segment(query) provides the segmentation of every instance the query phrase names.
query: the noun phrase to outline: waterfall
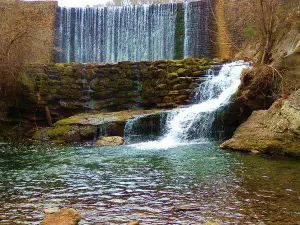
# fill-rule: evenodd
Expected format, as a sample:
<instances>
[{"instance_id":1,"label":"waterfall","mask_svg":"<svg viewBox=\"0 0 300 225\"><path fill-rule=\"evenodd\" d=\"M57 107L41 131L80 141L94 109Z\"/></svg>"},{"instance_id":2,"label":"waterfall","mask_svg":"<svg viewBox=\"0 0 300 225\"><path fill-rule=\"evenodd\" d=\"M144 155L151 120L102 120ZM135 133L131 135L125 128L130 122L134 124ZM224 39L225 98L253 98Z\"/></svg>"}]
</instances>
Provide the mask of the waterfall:
<instances>
[{"instance_id":1,"label":"waterfall","mask_svg":"<svg viewBox=\"0 0 300 225\"><path fill-rule=\"evenodd\" d=\"M118 7L65 8L58 8L59 22L57 47L61 52L56 56L56 61L61 62L107 62L132 61L167 59L174 59L174 53L175 24L176 16L176 10L177 4L160 4L156 5L141 5Z\"/></svg>"},{"instance_id":2,"label":"waterfall","mask_svg":"<svg viewBox=\"0 0 300 225\"><path fill-rule=\"evenodd\" d=\"M212 56L211 34L211 13L210 0L204 0L195 2L177 3L146 5L130 5L126 6L73 8L59 7L57 13L56 24L57 35L56 46L57 52L55 58L56 62L109 62L132 61L150 61L164 59L174 59L178 54L182 57L208 57ZM175 32L182 33L184 37L176 37ZM184 14L184 22L176 19L181 17Z\"/></svg>"},{"instance_id":3,"label":"waterfall","mask_svg":"<svg viewBox=\"0 0 300 225\"><path fill-rule=\"evenodd\" d=\"M212 125L215 119L216 111L229 103L231 98L236 92L241 82L240 77L242 70L248 67L248 63L242 61L238 61L222 65L222 69L212 69L207 72L207 80L200 85L196 92L194 100L194 104L186 108L182 108L173 110L168 113L164 129L166 132L158 141L146 142L133 145L138 148L146 149L161 148L168 148L175 147L179 145L184 145L201 141L207 141L210 137L212 130Z\"/></svg>"},{"instance_id":4,"label":"waterfall","mask_svg":"<svg viewBox=\"0 0 300 225\"><path fill-rule=\"evenodd\" d=\"M154 140L158 138L159 136L163 135L163 129L165 125L167 114L167 112L159 112L154 114L142 115L134 116L128 120L125 126L124 132L124 136L126 141L126 143L135 143L147 140Z\"/></svg>"},{"instance_id":5,"label":"waterfall","mask_svg":"<svg viewBox=\"0 0 300 225\"><path fill-rule=\"evenodd\" d=\"M184 58L195 57L207 57L211 55L212 51L212 47L210 39L211 39L210 30L212 29L211 25L212 21L211 16L211 10L210 1L202 1L198 2L184 2L184 31L185 35L184 42Z\"/></svg>"}]
</instances>

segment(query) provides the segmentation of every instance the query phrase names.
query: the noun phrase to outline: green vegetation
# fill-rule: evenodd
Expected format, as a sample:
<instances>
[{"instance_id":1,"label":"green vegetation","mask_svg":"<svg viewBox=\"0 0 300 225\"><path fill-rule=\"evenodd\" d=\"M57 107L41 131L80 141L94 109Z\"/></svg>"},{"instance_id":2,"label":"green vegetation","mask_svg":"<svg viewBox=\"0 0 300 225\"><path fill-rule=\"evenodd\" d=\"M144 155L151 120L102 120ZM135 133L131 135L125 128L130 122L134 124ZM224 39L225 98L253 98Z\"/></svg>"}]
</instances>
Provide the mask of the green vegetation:
<instances>
[{"instance_id":1,"label":"green vegetation","mask_svg":"<svg viewBox=\"0 0 300 225\"><path fill-rule=\"evenodd\" d=\"M242 36L245 38L252 38L256 36L257 34L257 29L255 25L251 24L248 25L244 28L243 29Z\"/></svg>"},{"instance_id":2,"label":"green vegetation","mask_svg":"<svg viewBox=\"0 0 300 225\"><path fill-rule=\"evenodd\" d=\"M184 27L184 10L182 6L181 6L177 8L176 19L175 25L176 23L175 38L175 59L183 59L184 57L184 34L185 36Z\"/></svg>"}]
</instances>

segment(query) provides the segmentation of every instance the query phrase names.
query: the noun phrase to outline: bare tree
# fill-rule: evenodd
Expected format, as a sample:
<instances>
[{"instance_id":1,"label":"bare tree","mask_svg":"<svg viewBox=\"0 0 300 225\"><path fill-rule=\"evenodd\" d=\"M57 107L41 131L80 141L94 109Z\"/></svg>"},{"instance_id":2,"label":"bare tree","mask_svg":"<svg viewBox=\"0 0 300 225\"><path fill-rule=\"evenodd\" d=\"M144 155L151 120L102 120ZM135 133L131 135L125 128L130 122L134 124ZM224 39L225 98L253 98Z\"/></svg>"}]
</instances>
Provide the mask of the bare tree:
<instances>
[{"instance_id":1,"label":"bare tree","mask_svg":"<svg viewBox=\"0 0 300 225\"><path fill-rule=\"evenodd\" d=\"M54 13L47 7L43 7L42 4L23 3L18 0L0 2L0 83L0 98L16 103L20 94L21 86L20 80L26 69L26 66L31 63L43 63L51 61L51 50L53 42L53 33Z\"/></svg>"},{"instance_id":2,"label":"bare tree","mask_svg":"<svg viewBox=\"0 0 300 225\"><path fill-rule=\"evenodd\" d=\"M227 10L230 9L229 17L235 13L235 16L230 18L229 25L232 26L236 26L240 28L241 32L247 31L248 35L252 37L256 43L259 43L258 54L259 55L258 60L260 64L267 64L271 62L272 58L272 50L276 41L281 34L287 31L287 29L294 21L294 17L299 9L299 0L228 0L226 2Z\"/></svg>"}]
</instances>

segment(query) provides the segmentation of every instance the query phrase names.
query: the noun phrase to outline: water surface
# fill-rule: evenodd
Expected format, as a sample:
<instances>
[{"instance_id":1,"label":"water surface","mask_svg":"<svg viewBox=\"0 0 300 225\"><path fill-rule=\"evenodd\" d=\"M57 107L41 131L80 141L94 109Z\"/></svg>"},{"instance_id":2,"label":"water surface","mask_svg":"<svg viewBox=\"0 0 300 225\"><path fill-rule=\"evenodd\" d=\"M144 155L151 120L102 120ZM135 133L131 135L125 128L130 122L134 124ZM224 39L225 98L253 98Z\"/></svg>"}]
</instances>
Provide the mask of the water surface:
<instances>
[{"instance_id":1,"label":"water surface","mask_svg":"<svg viewBox=\"0 0 300 225\"><path fill-rule=\"evenodd\" d=\"M257 224L261 222L268 224L300 224L300 161L291 159L263 157L232 152L225 152L220 150L217 143L204 143L196 145L182 146L173 149L163 150L140 150L127 146L98 148L100 147L83 147L25 146L20 147L6 146L0 146L0 224L39 224L44 216L42 209L46 207L56 206L63 207L75 207L84 217L80 224L124 224L132 220L139 220L146 224L199 224L212 219L219 219L225 224ZM191 204L199 209L191 211L177 211L176 207Z\"/></svg>"}]
</instances>

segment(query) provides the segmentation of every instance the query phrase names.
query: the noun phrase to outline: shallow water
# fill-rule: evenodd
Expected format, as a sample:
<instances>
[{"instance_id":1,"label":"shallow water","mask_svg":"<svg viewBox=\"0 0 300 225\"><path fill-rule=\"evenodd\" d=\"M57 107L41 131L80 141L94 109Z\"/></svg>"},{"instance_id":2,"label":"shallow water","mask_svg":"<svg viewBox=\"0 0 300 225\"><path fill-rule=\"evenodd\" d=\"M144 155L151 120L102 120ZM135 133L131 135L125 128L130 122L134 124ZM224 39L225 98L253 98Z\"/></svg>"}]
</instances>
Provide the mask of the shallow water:
<instances>
[{"instance_id":1,"label":"shallow water","mask_svg":"<svg viewBox=\"0 0 300 225\"><path fill-rule=\"evenodd\" d=\"M127 146L102 148L96 147L63 147L39 146L23 147L0 146L0 224L39 224L44 216L42 209L46 207L58 206L63 207L75 207L84 217L80 224L124 224L132 220L139 220L146 224L200 224L208 220L219 219L225 224L257 224L261 221L267 224L300 224L300 161L286 158L271 158L232 152L226 152L219 150L216 143L203 143L197 145L183 146L166 150L140 150ZM198 210L190 211L178 211L175 207L188 204L197 205Z\"/></svg>"}]
</instances>

